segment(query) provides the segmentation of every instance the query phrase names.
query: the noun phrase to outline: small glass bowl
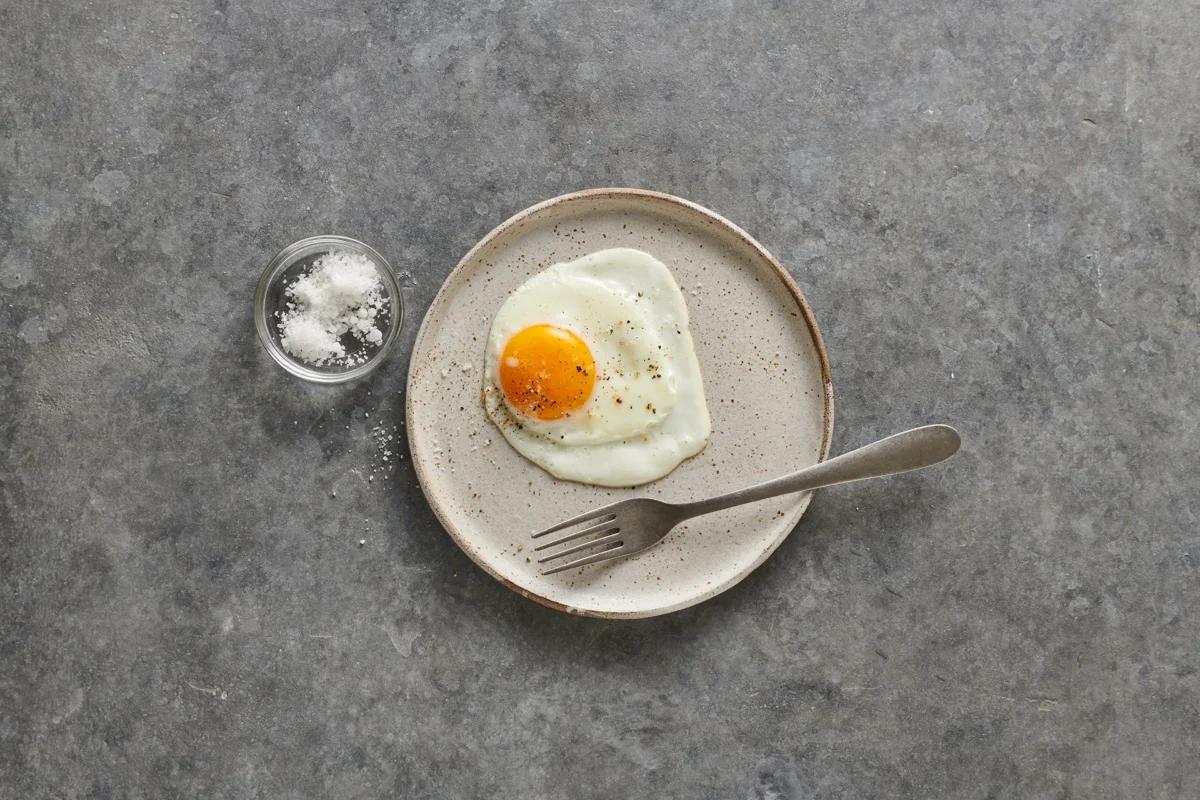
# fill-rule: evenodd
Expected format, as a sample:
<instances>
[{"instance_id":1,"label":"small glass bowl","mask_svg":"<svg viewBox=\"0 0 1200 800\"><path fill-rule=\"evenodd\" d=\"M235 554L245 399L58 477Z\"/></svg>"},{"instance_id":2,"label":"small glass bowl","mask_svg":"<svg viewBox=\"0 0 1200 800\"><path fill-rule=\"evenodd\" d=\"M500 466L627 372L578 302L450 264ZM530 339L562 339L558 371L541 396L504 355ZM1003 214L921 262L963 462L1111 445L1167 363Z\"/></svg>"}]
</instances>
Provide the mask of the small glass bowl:
<instances>
[{"instance_id":1,"label":"small glass bowl","mask_svg":"<svg viewBox=\"0 0 1200 800\"><path fill-rule=\"evenodd\" d=\"M254 319L259 338L266 350L277 363L294 376L317 383L332 384L347 382L367 375L382 363L396 342L403 319L403 302L399 285L390 266L381 254L362 242L347 237L332 235L321 235L303 239L286 246L266 266L256 288L254 304ZM284 290L321 255L334 250L346 250L366 256L376 266L389 302L376 320L384 336L379 345L363 345L360 351L366 355L366 360L359 364L319 366L308 364L292 356L282 347L277 314L285 305Z\"/></svg>"}]
</instances>

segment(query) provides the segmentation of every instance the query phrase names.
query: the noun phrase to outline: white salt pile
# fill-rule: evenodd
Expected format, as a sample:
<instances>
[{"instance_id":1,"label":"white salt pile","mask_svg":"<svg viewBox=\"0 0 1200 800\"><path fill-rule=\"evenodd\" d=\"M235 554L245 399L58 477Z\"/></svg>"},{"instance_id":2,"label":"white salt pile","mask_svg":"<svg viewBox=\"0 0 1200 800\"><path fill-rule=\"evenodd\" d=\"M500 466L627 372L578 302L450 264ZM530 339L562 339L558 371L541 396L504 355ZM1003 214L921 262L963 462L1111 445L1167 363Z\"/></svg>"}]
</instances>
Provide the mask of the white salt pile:
<instances>
[{"instance_id":1,"label":"white salt pile","mask_svg":"<svg viewBox=\"0 0 1200 800\"><path fill-rule=\"evenodd\" d=\"M365 346L381 344L384 335L377 324L386 302L383 284L372 261L362 254L336 250L320 255L305 272L284 290L286 301L284 309L277 313L282 347L291 355L309 364L320 366L353 366L366 361ZM362 345L348 353L345 344L347 333Z\"/></svg>"}]
</instances>

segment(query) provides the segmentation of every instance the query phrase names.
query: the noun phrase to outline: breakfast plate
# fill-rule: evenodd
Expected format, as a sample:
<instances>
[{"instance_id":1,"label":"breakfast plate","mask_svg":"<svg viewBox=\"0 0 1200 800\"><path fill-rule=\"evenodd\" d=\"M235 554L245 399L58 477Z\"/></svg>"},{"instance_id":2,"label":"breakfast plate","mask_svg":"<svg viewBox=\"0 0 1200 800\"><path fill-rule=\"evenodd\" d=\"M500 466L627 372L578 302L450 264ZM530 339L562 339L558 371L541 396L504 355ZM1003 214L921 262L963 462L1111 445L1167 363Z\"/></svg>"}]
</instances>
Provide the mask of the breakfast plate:
<instances>
[{"instance_id":1,"label":"breakfast plate","mask_svg":"<svg viewBox=\"0 0 1200 800\"><path fill-rule=\"evenodd\" d=\"M671 195L636 189L594 189L561 196L525 209L486 235L455 267L433 300L418 334L410 363L406 403L408 437L416 474L433 510L453 539L480 567L518 593L558 610L598 617L647 617L678 610L715 596L747 576L773 552L795 526L809 503L810 494L783 496L689 520L656 547L632 557L552 575L541 575L529 534L597 506L637 495L684 502L730 491L815 464L828 456L833 420L833 390L822 337L803 294L780 264L746 232L710 210ZM489 419L484 406L485 349L496 312L517 288L549 267L612 248L634 248L665 264L683 291L711 420L707 445L664 477L636 488L612 488L557 479L520 455Z\"/></svg>"}]
</instances>

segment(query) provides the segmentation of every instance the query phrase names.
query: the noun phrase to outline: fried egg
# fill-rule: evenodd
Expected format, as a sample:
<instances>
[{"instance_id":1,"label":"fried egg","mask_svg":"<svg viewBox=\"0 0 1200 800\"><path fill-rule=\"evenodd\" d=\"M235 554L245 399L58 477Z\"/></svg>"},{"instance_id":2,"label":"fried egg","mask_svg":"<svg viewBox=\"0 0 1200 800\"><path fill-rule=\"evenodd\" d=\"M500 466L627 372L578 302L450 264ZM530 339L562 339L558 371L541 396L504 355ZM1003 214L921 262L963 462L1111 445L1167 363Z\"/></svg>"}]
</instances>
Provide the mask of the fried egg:
<instances>
[{"instance_id":1,"label":"fried egg","mask_svg":"<svg viewBox=\"0 0 1200 800\"><path fill-rule=\"evenodd\" d=\"M688 313L682 292L667 267L649 254L631 248L598 251L572 262L556 264L525 282L508 297L493 321L486 348L483 395L487 415L517 452L558 478L603 486L633 486L660 478L703 448L712 429L699 366L688 324Z\"/></svg>"}]
</instances>

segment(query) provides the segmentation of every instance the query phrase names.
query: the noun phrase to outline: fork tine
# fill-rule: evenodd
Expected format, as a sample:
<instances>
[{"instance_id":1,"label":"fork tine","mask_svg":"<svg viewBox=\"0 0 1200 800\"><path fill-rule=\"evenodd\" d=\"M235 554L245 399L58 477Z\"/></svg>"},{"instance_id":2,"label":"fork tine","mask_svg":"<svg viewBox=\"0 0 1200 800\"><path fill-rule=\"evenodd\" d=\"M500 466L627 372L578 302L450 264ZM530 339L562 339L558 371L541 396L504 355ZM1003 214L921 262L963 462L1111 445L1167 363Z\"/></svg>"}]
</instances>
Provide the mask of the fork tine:
<instances>
[{"instance_id":1,"label":"fork tine","mask_svg":"<svg viewBox=\"0 0 1200 800\"><path fill-rule=\"evenodd\" d=\"M599 545L620 541L621 537L619 529L615 528L607 528L601 533L608 534L600 537L574 546L558 552L546 555L538 560L538 563L543 563L570 555L593 548Z\"/></svg>"},{"instance_id":2,"label":"fork tine","mask_svg":"<svg viewBox=\"0 0 1200 800\"><path fill-rule=\"evenodd\" d=\"M610 528L616 531L615 525L616 519L615 515L604 515L606 518L596 524L554 540L537 545L532 549L535 551L541 551L558 546L587 535L603 532Z\"/></svg>"},{"instance_id":3,"label":"fork tine","mask_svg":"<svg viewBox=\"0 0 1200 800\"><path fill-rule=\"evenodd\" d=\"M629 553L627 549L621 546L615 546L592 555L580 558L562 565L558 565L552 568L543 570L542 575L548 575L576 568L622 557Z\"/></svg>"},{"instance_id":4,"label":"fork tine","mask_svg":"<svg viewBox=\"0 0 1200 800\"><path fill-rule=\"evenodd\" d=\"M601 508L594 509L563 521L541 531L532 534L532 538L538 538L574 525L589 522L599 522L601 517L612 515L612 509L619 504L615 503ZM614 516L604 521L611 521Z\"/></svg>"}]
</instances>

